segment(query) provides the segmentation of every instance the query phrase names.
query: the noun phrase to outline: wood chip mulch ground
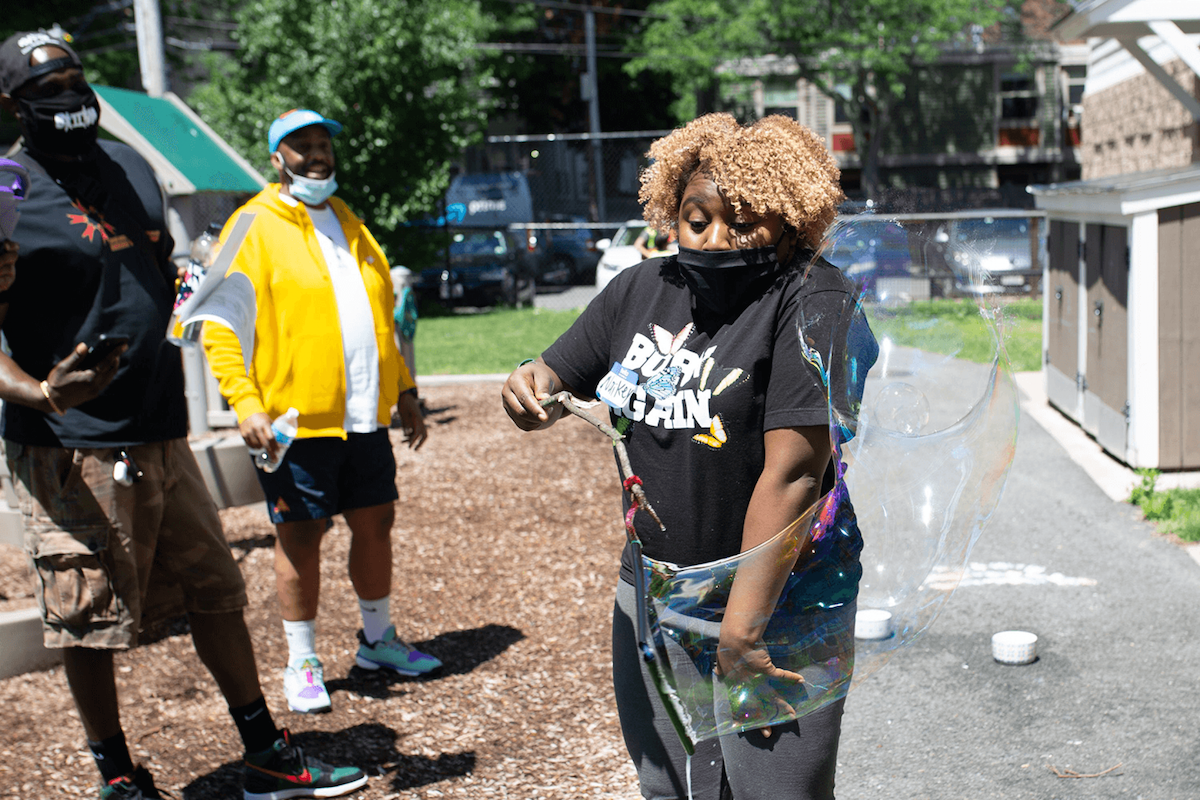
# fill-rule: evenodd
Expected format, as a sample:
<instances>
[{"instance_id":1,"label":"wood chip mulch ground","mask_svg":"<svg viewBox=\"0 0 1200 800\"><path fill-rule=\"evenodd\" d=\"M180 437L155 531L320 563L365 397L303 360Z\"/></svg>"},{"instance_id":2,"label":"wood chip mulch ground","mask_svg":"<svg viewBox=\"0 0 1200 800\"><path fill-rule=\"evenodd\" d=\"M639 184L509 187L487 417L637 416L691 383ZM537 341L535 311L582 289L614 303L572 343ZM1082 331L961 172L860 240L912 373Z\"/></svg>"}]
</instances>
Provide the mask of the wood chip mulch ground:
<instances>
[{"instance_id":1,"label":"wood chip mulch ground","mask_svg":"<svg viewBox=\"0 0 1200 800\"><path fill-rule=\"evenodd\" d=\"M346 572L349 533L340 518L324 544L318 641L334 706L330 714L307 716L290 713L283 702L281 671L286 655L273 581L273 530L261 505L222 511L225 532L247 580L251 602L245 614L255 643L264 691L278 724L292 729L296 742L329 763L357 763L373 777L355 797L364 800L427 798L599 799L632 800L640 795L620 737L611 688L610 617L622 538L620 489L610 444L597 430L572 417L548 431L522 435L499 409L499 383L426 389L430 438L421 452L409 452L395 431L400 496L394 536L393 614L405 639L445 660L445 671L430 680L386 679L353 665L358 609ZM219 692L183 632L116 656L124 726L133 753L174 797L201 800L240 798L240 741ZM98 780L60 668L0 680L0 798L96 797ZM0 611L31 604L25 568L18 553L0 552Z\"/></svg>"}]
</instances>

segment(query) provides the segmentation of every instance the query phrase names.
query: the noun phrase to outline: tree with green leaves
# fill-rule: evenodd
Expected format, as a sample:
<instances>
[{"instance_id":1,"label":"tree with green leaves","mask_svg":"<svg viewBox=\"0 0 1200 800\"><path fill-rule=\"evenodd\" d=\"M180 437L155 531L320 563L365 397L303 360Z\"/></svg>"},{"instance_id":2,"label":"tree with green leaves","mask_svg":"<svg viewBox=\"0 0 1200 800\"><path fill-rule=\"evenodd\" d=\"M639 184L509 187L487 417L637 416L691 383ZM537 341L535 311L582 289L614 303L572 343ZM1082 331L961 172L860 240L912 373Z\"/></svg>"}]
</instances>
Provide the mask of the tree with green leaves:
<instances>
[{"instance_id":1,"label":"tree with green leaves","mask_svg":"<svg viewBox=\"0 0 1200 800\"><path fill-rule=\"evenodd\" d=\"M484 91L490 73L478 63L477 43L488 35L489 25L476 0L248 0L236 11L238 49L233 58L210 56L211 79L188 96L189 103L246 158L268 171L267 130L276 115L296 107L310 107L345 124L335 142L340 196L368 222L394 262L419 266L430 259L431 238L406 225L435 214L450 179L450 162L481 134L486 120Z\"/></svg>"},{"instance_id":2,"label":"tree with green leaves","mask_svg":"<svg viewBox=\"0 0 1200 800\"><path fill-rule=\"evenodd\" d=\"M1003 18L1005 4L999 0L661 0L650 9L666 18L649 20L633 49L642 54L626 67L632 73L649 70L671 74L680 93L689 98L713 96L720 82L745 81L744 66L757 57L777 56L794 60L796 73L813 84L842 108L852 127L856 150L862 166L861 186L868 196L876 195L879 185L879 157L883 134L892 123L893 111L905 98L905 79L917 64L934 62L943 48L956 42L970 46L972 38ZM682 119L701 110L694 105L679 110Z\"/></svg>"}]
</instances>

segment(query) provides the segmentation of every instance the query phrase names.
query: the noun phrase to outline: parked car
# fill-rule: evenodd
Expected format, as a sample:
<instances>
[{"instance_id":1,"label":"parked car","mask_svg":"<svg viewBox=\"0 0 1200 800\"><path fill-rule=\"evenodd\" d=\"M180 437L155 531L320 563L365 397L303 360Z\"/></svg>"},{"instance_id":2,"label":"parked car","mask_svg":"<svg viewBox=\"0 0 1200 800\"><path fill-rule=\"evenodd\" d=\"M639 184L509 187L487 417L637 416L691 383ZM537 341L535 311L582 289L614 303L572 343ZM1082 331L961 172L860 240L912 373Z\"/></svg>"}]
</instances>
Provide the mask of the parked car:
<instances>
[{"instance_id":1,"label":"parked car","mask_svg":"<svg viewBox=\"0 0 1200 800\"><path fill-rule=\"evenodd\" d=\"M542 285L578 285L592 282L602 252L597 246L597 238L593 229L582 228L551 228L531 229L531 233L539 240L538 244L542 254L538 282ZM587 223L586 217L566 215L550 215L546 221L564 223Z\"/></svg>"},{"instance_id":2,"label":"parked car","mask_svg":"<svg viewBox=\"0 0 1200 800\"><path fill-rule=\"evenodd\" d=\"M642 220L630 220L623 224L611 239L601 239L596 245L602 253L597 264L595 284L597 291L601 290L620 272L645 260L633 244L647 224Z\"/></svg>"},{"instance_id":3,"label":"parked car","mask_svg":"<svg viewBox=\"0 0 1200 800\"><path fill-rule=\"evenodd\" d=\"M1005 217L984 216L950 220L937 231L936 238L944 246L946 260L956 276L956 288L962 292L994 294L1033 294L1040 285L1041 271L1040 258L1033 258L1043 245L1044 240L1036 242L1031 239L1031 220L1027 217Z\"/></svg>"},{"instance_id":4,"label":"parked car","mask_svg":"<svg viewBox=\"0 0 1200 800\"><path fill-rule=\"evenodd\" d=\"M867 216L841 220L829 233L827 249L822 254L857 285L863 296L870 299L881 300L902 296L906 299L928 298L931 291L931 282L923 266L914 264L910 246L909 232L898 221Z\"/></svg>"},{"instance_id":5,"label":"parked car","mask_svg":"<svg viewBox=\"0 0 1200 800\"><path fill-rule=\"evenodd\" d=\"M530 249L525 234L502 228L451 230L447 265L423 269L414 287L420 299L437 301L446 306L463 306L486 307L503 304L519 307L533 304L536 292L537 254Z\"/></svg>"}]
</instances>

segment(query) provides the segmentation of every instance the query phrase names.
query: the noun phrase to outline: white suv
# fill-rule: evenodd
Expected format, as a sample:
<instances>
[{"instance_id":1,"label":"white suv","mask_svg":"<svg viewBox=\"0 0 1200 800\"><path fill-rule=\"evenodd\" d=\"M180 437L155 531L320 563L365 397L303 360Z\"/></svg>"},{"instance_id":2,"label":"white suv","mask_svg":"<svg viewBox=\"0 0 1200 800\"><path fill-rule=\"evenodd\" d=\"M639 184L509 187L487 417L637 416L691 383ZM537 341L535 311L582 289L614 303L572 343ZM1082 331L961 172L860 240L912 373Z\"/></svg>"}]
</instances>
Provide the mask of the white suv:
<instances>
[{"instance_id":1,"label":"white suv","mask_svg":"<svg viewBox=\"0 0 1200 800\"><path fill-rule=\"evenodd\" d=\"M630 220L623 224L611 240L603 239L597 242L596 247L603 252L597 264L595 286L599 293L618 273L645 260L634 246L635 241L647 224L641 220Z\"/></svg>"}]
</instances>

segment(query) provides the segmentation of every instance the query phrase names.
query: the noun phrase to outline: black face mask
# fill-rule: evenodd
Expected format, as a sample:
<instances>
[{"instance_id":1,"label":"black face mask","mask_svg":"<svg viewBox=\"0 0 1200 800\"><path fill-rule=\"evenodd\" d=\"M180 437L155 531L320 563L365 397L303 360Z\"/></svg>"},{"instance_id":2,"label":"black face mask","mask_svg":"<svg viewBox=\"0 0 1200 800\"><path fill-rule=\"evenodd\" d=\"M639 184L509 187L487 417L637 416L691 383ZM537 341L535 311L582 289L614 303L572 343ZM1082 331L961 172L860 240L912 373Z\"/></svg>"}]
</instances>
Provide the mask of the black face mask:
<instances>
[{"instance_id":1,"label":"black face mask","mask_svg":"<svg viewBox=\"0 0 1200 800\"><path fill-rule=\"evenodd\" d=\"M68 156L81 156L90 152L98 138L99 104L95 94L90 87L83 91L72 88L67 89L52 97L41 99L17 99L22 131L29 149L45 153Z\"/></svg>"},{"instance_id":2,"label":"black face mask","mask_svg":"<svg viewBox=\"0 0 1200 800\"><path fill-rule=\"evenodd\" d=\"M725 316L738 312L752 299L763 292L780 270L775 244L764 247L716 251L696 250L680 247L677 260L681 274L697 301L718 315Z\"/></svg>"}]
</instances>

